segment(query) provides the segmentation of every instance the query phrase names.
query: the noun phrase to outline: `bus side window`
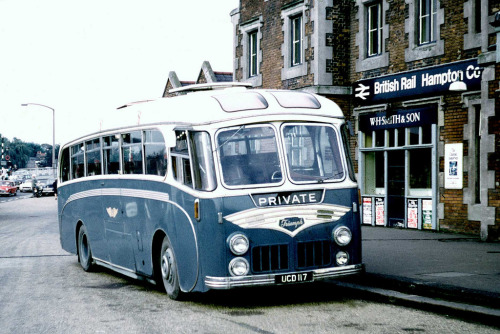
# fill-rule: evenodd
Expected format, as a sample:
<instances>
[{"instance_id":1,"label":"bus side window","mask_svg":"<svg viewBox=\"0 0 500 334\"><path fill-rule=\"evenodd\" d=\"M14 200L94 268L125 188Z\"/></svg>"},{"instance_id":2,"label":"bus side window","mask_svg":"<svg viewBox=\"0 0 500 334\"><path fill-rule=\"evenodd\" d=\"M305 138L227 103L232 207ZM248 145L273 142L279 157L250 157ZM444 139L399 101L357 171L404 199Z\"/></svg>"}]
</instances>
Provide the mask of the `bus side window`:
<instances>
[{"instance_id":1,"label":"bus side window","mask_svg":"<svg viewBox=\"0 0 500 334\"><path fill-rule=\"evenodd\" d=\"M86 154L87 172L87 176L101 175L101 146L100 139L96 138L86 142Z\"/></svg>"},{"instance_id":2,"label":"bus side window","mask_svg":"<svg viewBox=\"0 0 500 334\"><path fill-rule=\"evenodd\" d=\"M179 182L192 187L192 181L191 170L188 147L187 138L187 131L176 131L176 138L177 136L176 146L171 149L172 165L174 179Z\"/></svg>"},{"instance_id":3,"label":"bus side window","mask_svg":"<svg viewBox=\"0 0 500 334\"><path fill-rule=\"evenodd\" d=\"M70 179L70 161L69 148L66 148L62 151L61 156L61 165L60 172L61 180L62 182L69 181Z\"/></svg>"},{"instance_id":4,"label":"bus side window","mask_svg":"<svg viewBox=\"0 0 500 334\"><path fill-rule=\"evenodd\" d=\"M103 160L104 174L108 175L111 174L120 174L120 166L119 143L119 135L114 135L112 136L108 136L103 138Z\"/></svg>"},{"instance_id":5,"label":"bus side window","mask_svg":"<svg viewBox=\"0 0 500 334\"><path fill-rule=\"evenodd\" d=\"M78 144L71 147L71 153L72 179L76 179L84 176L85 175L84 170L85 165L84 162L84 146L82 142Z\"/></svg>"},{"instance_id":6,"label":"bus side window","mask_svg":"<svg viewBox=\"0 0 500 334\"><path fill-rule=\"evenodd\" d=\"M145 160L146 174L152 175L165 176L167 167L167 163L166 148L164 139L160 131L156 130L148 130L144 132L144 146Z\"/></svg>"},{"instance_id":7,"label":"bus side window","mask_svg":"<svg viewBox=\"0 0 500 334\"><path fill-rule=\"evenodd\" d=\"M210 135L206 132L190 132L190 139L191 157L193 164L194 185L196 190L213 191L216 187L215 172Z\"/></svg>"},{"instance_id":8,"label":"bus side window","mask_svg":"<svg viewBox=\"0 0 500 334\"><path fill-rule=\"evenodd\" d=\"M122 134L122 146L123 158L122 162L124 174L143 174L142 157L142 135L141 131L133 131L135 132L126 133Z\"/></svg>"}]
</instances>

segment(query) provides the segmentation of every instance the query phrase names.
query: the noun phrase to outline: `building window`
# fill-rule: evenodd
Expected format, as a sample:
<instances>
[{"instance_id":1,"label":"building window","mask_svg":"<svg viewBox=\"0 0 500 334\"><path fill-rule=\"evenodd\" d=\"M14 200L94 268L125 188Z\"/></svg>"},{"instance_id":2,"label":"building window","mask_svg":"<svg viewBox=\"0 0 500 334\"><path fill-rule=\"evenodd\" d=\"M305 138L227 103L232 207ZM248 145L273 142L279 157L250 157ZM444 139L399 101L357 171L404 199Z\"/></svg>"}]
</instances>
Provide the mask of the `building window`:
<instances>
[{"instance_id":1,"label":"building window","mask_svg":"<svg viewBox=\"0 0 500 334\"><path fill-rule=\"evenodd\" d=\"M474 141L473 139L474 149L473 167L474 173L474 183L475 203L480 205L481 201L480 191L481 179L481 157L480 159L481 153L481 116L480 118L481 106L477 104L474 108L475 112L474 137L473 135Z\"/></svg>"},{"instance_id":2,"label":"building window","mask_svg":"<svg viewBox=\"0 0 500 334\"><path fill-rule=\"evenodd\" d=\"M482 29L481 28L481 1L483 0L474 0L474 23L475 33L481 33Z\"/></svg>"},{"instance_id":3,"label":"building window","mask_svg":"<svg viewBox=\"0 0 500 334\"><path fill-rule=\"evenodd\" d=\"M293 2L293 5L285 6L281 13L281 18L283 23L282 28L284 39L281 48L284 63L281 72L281 79L286 80L293 79L304 76L308 74L308 67L305 58L305 53L309 43L308 38L311 36L305 34L305 25L309 23L306 13L306 7L305 2Z\"/></svg>"},{"instance_id":4,"label":"building window","mask_svg":"<svg viewBox=\"0 0 500 334\"><path fill-rule=\"evenodd\" d=\"M248 76L253 77L257 75L258 73L258 47L257 30L254 30L248 34L248 47L249 53L248 57L249 61L249 72Z\"/></svg>"},{"instance_id":5,"label":"building window","mask_svg":"<svg viewBox=\"0 0 500 334\"><path fill-rule=\"evenodd\" d=\"M302 46L303 40L302 42L303 37L302 20L302 15L291 18L291 43L292 43L291 47L292 55L291 59L292 61L291 66L296 66L302 64L303 60Z\"/></svg>"},{"instance_id":6,"label":"building window","mask_svg":"<svg viewBox=\"0 0 500 334\"><path fill-rule=\"evenodd\" d=\"M260 49L260 45L262 38L262 33L260 29L262 25L262 17L258 17L240 26L241 38L241 46L242 50L241 57L239 61L239 68L241 71L241 79L246 82L250 83L255 87L262 86L262 75L260 72L260 64L262 61L262 52Z\"/></svg>"},{"instance_id":7,"label":"building window","mask_svg":"<svg viewBox=\"0 0 500 334\"><path fill-rule=\"evenodd\" d=\"M382 22L382 8L381 3L379 3L368 6L368 39L368 56L373 56L381 54L382 50L383 25Z\"/></svg>"},{"instance_id":8,"label":"building window","mask_svg":"<svg viewBox=\"0 0 500 334\"><path fill-rule=\"evenodd\" d=\"M356 72L364 72L389 66L389 53L385 50L384 41L389 38L389 26L384 19L389 7L387 0L356 0L356 5L359 9L356 14L356 19L359 23L359 29L356 33L355 41L359 51L358 58L356 61Z\"/></svg>"},{"instance_id":9,"label":"building window","mask_svg":"<svg viewBox=\"0 0 500 334\"><path fill-rule=\"evenodd\" d=\"M431 43L436 41L436 36L437 28L436 30L437 16L437 0L419 0L419 7L418 11L419 23L419 45Z\"/></svg>"}]
</instances>

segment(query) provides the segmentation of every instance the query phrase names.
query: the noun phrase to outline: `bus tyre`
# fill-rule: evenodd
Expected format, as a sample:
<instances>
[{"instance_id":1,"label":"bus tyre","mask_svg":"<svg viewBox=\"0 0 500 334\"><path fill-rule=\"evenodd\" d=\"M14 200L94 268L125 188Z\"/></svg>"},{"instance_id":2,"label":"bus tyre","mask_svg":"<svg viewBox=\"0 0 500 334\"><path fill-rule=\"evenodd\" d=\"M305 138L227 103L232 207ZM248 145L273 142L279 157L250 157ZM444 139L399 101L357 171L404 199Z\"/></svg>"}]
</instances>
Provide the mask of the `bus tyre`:
<instances>
[{"instance_id":1,"label":"bus tyre","mask_svg":"<svg viewBox=\"0 0 500 334\"><path fill-rule=\"evenodd\" d=\"M83 224L79 229L78 236L78 256L80 264L84 270L88 272L93 270L95 266L93 262L92 253L89 240L88 239L86 228Z\"/></svg>"},{"instance_id":2,"label":"bus tyre","mask_svg":"<svg viewBox=\"0 0 500 334\"><path fill-rule=\"evenodd\" d=\"M178 275L177 264L174 252L170 242L167 236L165 236L162 243L159 261L159 266L164 289L167 294L170 298L174 300L178 300L182 298L182 293L180 290L179 279Z\"/></svg>"}]
</instances>

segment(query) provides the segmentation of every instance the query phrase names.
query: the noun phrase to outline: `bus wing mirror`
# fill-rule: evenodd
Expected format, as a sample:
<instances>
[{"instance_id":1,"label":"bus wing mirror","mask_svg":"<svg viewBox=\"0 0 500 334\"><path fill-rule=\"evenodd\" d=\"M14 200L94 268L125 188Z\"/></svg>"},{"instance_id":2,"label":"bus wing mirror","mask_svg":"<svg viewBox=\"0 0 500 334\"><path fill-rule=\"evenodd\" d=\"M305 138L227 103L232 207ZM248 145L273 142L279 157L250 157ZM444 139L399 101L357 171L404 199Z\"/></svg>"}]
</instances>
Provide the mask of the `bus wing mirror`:
<instances>
[{"instance_id":1,"label":"bus wing mirror","mask_svg":"<svg viewBox=\"0 0 500 334\"><path fill-rule=\"evenodd\" d=\"M176 135L174 130L170 130L165 133L165 144L167 148L171 148L176 146Z\"/></svg>"}]
</instances>

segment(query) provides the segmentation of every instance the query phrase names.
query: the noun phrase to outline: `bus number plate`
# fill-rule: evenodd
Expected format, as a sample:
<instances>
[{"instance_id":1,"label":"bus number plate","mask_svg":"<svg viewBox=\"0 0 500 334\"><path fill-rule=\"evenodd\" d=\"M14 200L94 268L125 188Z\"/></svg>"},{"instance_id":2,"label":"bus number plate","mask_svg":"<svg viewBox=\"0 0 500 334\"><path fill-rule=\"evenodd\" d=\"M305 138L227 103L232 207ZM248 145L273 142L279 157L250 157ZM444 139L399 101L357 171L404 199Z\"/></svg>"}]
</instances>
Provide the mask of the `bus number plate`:
<instances>
[{"instance_id":1,"label":"bus number plate","mask_svg":"<svg viewBox=\"0 0 500 334\"><path fill-rule=\"evenodd\" d=\"M276 275L275 278L275 283L278 284L287 284L294 283L309 282L313 281L313 273L311 272L304 272L302 273L286 274L280 275Z\"/></svg>"}]
</instances>

